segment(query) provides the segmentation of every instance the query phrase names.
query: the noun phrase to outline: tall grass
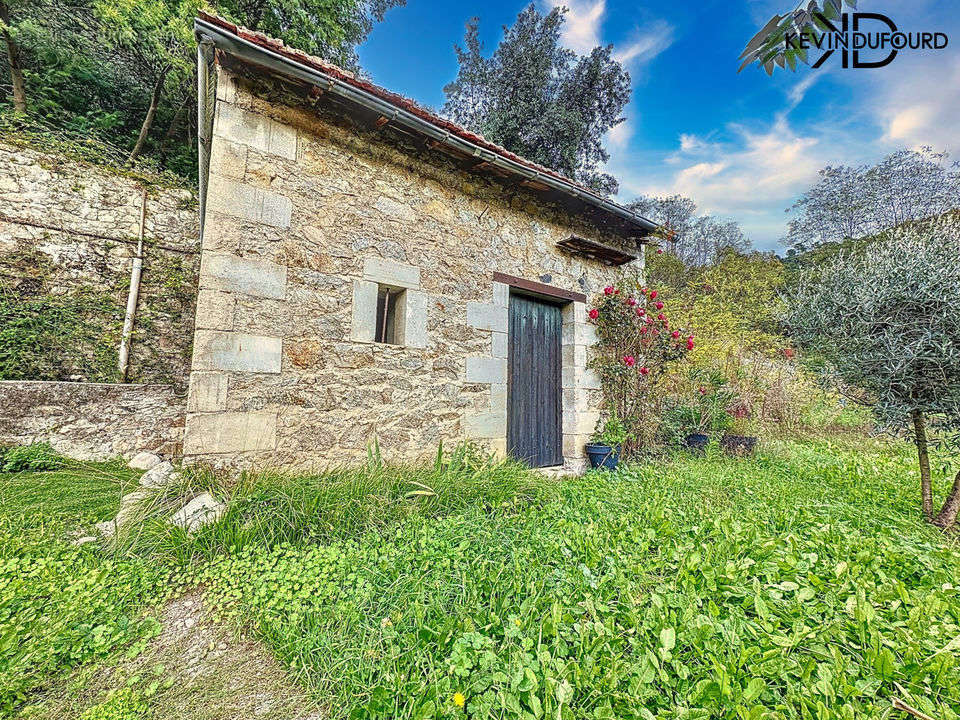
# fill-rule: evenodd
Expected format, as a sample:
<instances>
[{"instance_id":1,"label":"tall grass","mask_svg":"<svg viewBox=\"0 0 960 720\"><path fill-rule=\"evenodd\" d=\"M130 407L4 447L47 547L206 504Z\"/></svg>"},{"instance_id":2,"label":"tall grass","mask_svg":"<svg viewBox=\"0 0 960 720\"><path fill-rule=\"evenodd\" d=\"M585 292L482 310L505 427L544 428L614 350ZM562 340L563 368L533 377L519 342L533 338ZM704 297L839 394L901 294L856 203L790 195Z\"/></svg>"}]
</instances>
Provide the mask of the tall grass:
<instances>
[{"instance_id":1,"label":"tall grass","mask_svg":"<svg viewBox=\"0 0 960 720\"><path fill-rule=\"evenodd\" d=\"M248 472L235 479L204 468L188 468L180 482L145 500L138 509L140 520L121 532L115 548L118 553L165 557L180 561L238 551L246 546L273 547L281 543L318 544L353 538L367 531L388 529L415 515L444 516L477 506L485 512L512 512L535 501L543 501L556 495L555 483L512 460L497 459L467 444L446 453L440 448L432 465L392 465L384 463L375 445L370 451L365 466L333 468L320 473L297 474L274 471ZM205 490L228 505L222 518L190 535L168 522L183 500Z\"/></svg>"}]
</instances>

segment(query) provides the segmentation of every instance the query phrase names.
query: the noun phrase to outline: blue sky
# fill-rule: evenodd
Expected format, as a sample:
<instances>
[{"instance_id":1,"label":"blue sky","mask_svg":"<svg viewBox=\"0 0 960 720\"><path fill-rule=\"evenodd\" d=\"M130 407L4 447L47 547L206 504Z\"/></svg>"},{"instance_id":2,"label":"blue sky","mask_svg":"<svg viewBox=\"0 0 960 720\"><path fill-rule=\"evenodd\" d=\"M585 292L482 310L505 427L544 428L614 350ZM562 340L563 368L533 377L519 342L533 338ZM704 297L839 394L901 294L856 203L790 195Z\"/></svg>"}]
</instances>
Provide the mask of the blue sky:
<instances>
[{"instance_id":1,"label":"blue sky","mask_svg":"<svg viewBox=\"0 0 960 720\"><path fill-rule=\"evenodd\" d=\"M607 168L622 182L618 199L627 202L639 194L663 195L678 192L693 198L703 211L739 221L758 249L778 249L789 216L783 211L816 179L817 170L826 165L874 162L895 149L929 144L960 157L960 2L925 0L860 0L859 10L885 13L903 30L946 31L951 41L947 49L905 52L883 69L843 69L832 59L819 71L803 67L795 74L778 70L772 78L755 66L737 74L737 57L748 40L773 14L793 9L795 0L705 0L701 2L627 2L620 0L570 0L556 3L569 7L564 42L579 53L608 42L633 76L633 97L625 112L627 119L606 138L611 157ZM453 3L436 0L409 0L406 7L391 10L360 50L361 64L377 83L438 109L443 101L442 87L457 74L453 44L462 41L465 20L475 15L481 18L481 37L488 55L525 4L522 0ZM549 8L550 0L536 0L541 9Z\"/></svg>"}]
</instances>

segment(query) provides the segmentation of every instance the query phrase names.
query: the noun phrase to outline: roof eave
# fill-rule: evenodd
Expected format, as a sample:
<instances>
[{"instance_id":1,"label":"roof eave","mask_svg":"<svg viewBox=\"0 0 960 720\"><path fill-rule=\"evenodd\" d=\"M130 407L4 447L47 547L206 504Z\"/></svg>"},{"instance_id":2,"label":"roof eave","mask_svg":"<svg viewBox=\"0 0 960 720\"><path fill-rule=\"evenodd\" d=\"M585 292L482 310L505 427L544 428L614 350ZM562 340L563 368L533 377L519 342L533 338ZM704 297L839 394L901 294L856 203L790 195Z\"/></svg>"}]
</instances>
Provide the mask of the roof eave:
<instances>
[{"instance_id":1,"label":"roof eave","mask_svg":"<svg viewBox=\"0 0 960 720\"><path fill-rule=\"evenodd\" d=\"M209 40L218 48L253 64L261 66L285 76L301 80L374 110L396 122L422 133L443 144L532 181L542 183L553 189L576 198L633 225L639 232L635 239L641 242L643 238L655 232L659 227L656 223L582 187L564 178L534 169L479 145L431 122L370 92L315 68L303 64L259 44L250 41L227 28L199 17L195 21L194 30L198 40Z\"/></svg>"}]
</instances>

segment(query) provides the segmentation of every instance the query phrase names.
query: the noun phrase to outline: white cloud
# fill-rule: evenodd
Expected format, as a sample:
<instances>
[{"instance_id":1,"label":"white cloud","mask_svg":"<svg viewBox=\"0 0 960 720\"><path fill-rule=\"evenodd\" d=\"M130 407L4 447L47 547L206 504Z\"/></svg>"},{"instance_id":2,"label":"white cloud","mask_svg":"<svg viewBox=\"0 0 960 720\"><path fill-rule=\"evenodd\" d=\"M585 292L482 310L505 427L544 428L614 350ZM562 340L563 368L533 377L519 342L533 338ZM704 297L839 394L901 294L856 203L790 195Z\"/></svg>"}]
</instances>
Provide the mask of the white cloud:
<instances>
[{"instance_id":1,"label":"white cloud","mask_svg":"<svg viewBox=\"0 0 960 720\"><path fill-rule=\"evenodd\" d=\"M788 111L794 109L802 102L808 91L820 78L826 74L826 70L818 73L812 72L806 73L800 81L790 88L788 95L790 103Z\"/></svg>"},{"instance_id":2,"label":"white cloud","mask_svg":"<svg viewBox=\"0 0 960 720\"><path fill-rule=\"evenodd\" d=\"M960 138L956 130L960 109L960 58L947 63L943 58L934 56L896 67L897 73L888 73L887 80L878 86L872 111L876 120L883 130L883 141L896 147L913 147L929 145L956 153L960 152ZM888 68L893 69L900 58Z\"/></svg>"},{"instance_id":3,"label":"white cloud","mask_svg":"<svg viewBox=\"0 0 960 720\"><path fill-rule=\"evenodd\" d=\"M706 145L705 141L693 134L684 133L680 135L680 153L693 153L707 146Z\"/></svg>"},{"instance_id":4,"label":"white cloud","mask_svg":"<svg viewBox=\"0 0 960 720\"><path fill-rule=\"evenodd\" d=\"M674 27L661 19L646 26L642 32L638 31L630 42L615 49L613 58L627 67L634 64L640 64L648 62L667 49L673 43L674 35Z\"/></svg>"},{"instance_id":5,"label":"white cloud","mask_svg":"<svg viewBox=\"0 0 960 720\"><path fill-rule=\"evenodd\" d=\"M601 44L600 35L600 29L605 12L605 0L575 0L566 2L551 2L551 6L564 6L568 8L565 18L562 40L565 46L581 54L589 53L593 48Z\"/></svg>"},{"instance_id":6,"label":"white cloud","mask_svg":"<svg viewBox=\"0 0 960 720\"><path fill-rule=\"evenodd\" d=\"M735 125L727 126L722 142L685 133L679 136L677 149L668 156L669 163L641 168L611 162L610 170L620 178L623 198L639 194L665 196L677 193L693 198L701 212L736 219L760 248L775 248L785 229L784 212L797 195L813 183L820 168L834 160L819 137L794 130L781 113L772 124L761 130Z\"/></svg>"},{"instance_id":7,"label":"white cloud","mask_svg":"<svg viewBox=\"0 0 960 720\"><path fill-rule=\"evenodd\" d=\"M634 123L632 117L628 117L625 121L615 126L607 132L606 137L608 143L612 149L618 150L626 147L633 135L634 129Z\"/></svg>"},{"instance_id":8,"label":"white cloud","mask_svg":"<svg viewBox=\"0 0 960 720\"><path fill-rule=\"evenodd\" d=\"M602 27L606 14L606 0L547 0L547 7L567 7L561 40L564 45L580 54L587 54L596 47L609 43L603 39ZM638 65L648 62L665 50L672 44L674 36L674 27L662 19L643 24L643 28L637 28L630 40L615 44L614 58L625 66Z\"/></svg>"}]
</instances>

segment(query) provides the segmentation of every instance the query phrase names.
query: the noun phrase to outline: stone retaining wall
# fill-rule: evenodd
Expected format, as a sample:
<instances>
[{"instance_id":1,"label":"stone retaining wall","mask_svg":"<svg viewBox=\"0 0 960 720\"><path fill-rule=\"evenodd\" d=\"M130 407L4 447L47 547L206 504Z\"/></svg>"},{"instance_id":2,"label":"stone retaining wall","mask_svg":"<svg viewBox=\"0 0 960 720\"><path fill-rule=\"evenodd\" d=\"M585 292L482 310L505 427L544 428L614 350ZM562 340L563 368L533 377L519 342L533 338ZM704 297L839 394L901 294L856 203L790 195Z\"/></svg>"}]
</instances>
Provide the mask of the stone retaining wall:
<instances>
[{"instance_id":1,"label":"stone retaining wall","mask_svg":"<svg viewBox=\"0 0 960 720\"><path fill-rule=\"evenodd\" d=\"M127 458L142 450L150 450L167 457L175 457L181 454L186 399L171 385L149 384L141 385L28 381L1 381L0 386L0 444L27 444L46 440L57 450L67 456L87 460L102 460L120 456Z\"/></svg>"},{"instance_id":2,"label":"stone retaining wall","mask_svg":"<svg viewBox=\"0 0 960 720\"><path fill-rule=\"evenodd\" d=\"M3 295L5 317L30 318L22 326L50 325L46 346L35 353L38 362L25 373L15 362L0 368L0 379L118 381L117 354L141 212L144 185L147 189L144 264L127 380L132 382L185 384L189 371L199 257L198 208L193 190L169 187L105 168L19 146L0 138L0 291Z\"/></svg>"}]
</instances>

